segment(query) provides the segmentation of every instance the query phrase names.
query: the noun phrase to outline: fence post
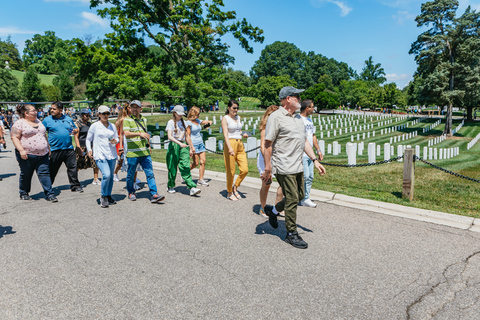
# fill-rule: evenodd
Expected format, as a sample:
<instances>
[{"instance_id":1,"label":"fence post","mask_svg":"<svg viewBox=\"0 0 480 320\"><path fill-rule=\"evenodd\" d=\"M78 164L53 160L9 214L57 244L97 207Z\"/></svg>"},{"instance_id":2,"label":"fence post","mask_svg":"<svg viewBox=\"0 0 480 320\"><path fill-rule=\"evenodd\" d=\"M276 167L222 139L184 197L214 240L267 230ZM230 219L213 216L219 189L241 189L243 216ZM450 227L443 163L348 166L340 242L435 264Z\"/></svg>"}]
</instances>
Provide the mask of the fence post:
<instances>
[{"instance_id":1,"label":"fence post","mask_svg":"<svg viewBox=\"0 0 480 320\"><path fill-rule=\"evenodd\" d=\"M404 150L404 163L403 180L403 184L402 197L411 201L413 200L414 192L414 163L415 149L409 148Z\"/></svg>"}]
</instances>

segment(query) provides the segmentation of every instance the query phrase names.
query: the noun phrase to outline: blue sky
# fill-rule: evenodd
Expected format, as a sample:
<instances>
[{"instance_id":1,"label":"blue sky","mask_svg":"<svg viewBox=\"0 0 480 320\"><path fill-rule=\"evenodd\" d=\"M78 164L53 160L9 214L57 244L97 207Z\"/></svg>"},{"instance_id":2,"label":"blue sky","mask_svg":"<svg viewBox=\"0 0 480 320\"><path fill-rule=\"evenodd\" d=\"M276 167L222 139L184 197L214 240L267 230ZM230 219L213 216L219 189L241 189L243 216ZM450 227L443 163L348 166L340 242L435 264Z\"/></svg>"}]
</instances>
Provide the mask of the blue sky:
<instances>
[{"instance_id":1,"label":"blue sky","mask_svg":"<svg viewBox=\"0 0 480 320\"><path fill-rule=\"evenodd\" d=\"M245 17L250 23L263 29L265 40L263 44L253 44L254 54L249 54L243 51L233 38L228 36L223 39L231 46L230 54L236 58L234 69L248 72L265 46L276 41L287 41L293 43L303 51L312 51L337 60L345 62L360 73L366 59L372 55L374 63L381 63L389 82L395 82L400 87L404 87L412 77L416 69L414 57L408 54L411 44L422 30L416 26L414 19L420 12L421 0L229 0L224 0L227 9L236 11L239 18ZM48 30L53 30L61 39L81 38L86 34L90 34L97 38L110 31L109 23L97 16L95 10L89 9L89 0L16 0L14 1L2 1L0 13L0 38L4 40L9 34L18 46L19 50L23 50L25 41L37 33L43 34ZM460 0L460 15L469 4L473 9L480 10L480 0Z\"/></svg>"}]
</instances>

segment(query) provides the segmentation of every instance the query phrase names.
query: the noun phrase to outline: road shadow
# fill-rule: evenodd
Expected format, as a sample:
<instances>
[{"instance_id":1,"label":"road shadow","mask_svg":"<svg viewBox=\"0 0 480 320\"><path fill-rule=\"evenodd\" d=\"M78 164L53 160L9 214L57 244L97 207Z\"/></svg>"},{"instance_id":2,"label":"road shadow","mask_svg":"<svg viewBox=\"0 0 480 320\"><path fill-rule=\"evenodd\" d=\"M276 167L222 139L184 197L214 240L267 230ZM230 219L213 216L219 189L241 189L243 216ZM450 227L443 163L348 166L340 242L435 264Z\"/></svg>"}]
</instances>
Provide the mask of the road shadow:
<instances>
[{"instance_id":1,"label":"road shadow","mask_svg":"<svg viewBox=\"0 0 480 320\"><path fill-rule=\"evenodd\" d=\"M262 235L268 234L271 235L276 236L282 240L283 242L285 239L287 234L285 226L285 221L283 220L278 219L278 228L276 229L270 226L268 219L264 222L257 225L256 229L255 234ZM297 224L297 229L300 229L306 232L313 233L313 230L307 228Z\"/></svg>"},{"instance_id":2,"label":"road shadow","mask_svg":"<svg viewBox=\"0 0 480 320\"><path fill-rule=\"evenodd\" d=\"M4 179L14 176L18 175L14 173L8 173L6 174L0 174L0 178Z\"/></svg>"},{"instance_id":3,"label":"road shadow","mask_svg":"<svg viewBox=\"0 0 480 320\"><path fill-rule=\"evenodd\" d=\"M218 193L222 196L222 197L227 198L228 192L227 190L223 190ZM239 195L240 193L241 199L245 199L246 197L245 195L249 193L245 192L241 192L239 189L238 191Z\"/></svg>"},{"instance_id":4,"label":"road shadow","mask_svg":"<svg viewBox=\"0 0 480 320\"><path fill-rule=\"evenodd\" d=\"M0 238L1 238L5 235L13 234L17 232L12 230L14 229L10 226L4 226L0 225Z\"/></svg>"},{"instance_id":5,"label":"road shadow","mask_svg":"<svg viewBox=\"0 0 480 320\"><path fill-rule=\"evenodd\" d=\"M400 199L403 197L402 192L392 192L392 195Z\"/></svg>"}]
</instances>

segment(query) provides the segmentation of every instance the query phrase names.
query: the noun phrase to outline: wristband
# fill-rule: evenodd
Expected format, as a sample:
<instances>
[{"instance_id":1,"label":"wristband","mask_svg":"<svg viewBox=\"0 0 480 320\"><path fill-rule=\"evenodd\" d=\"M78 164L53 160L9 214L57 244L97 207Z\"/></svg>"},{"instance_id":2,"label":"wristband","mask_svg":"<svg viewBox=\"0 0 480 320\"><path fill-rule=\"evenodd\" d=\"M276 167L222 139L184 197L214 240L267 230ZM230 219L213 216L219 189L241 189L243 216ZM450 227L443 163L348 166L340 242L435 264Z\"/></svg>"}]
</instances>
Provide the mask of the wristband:
<instances>
[{"instance_id":1,"label":"wristband","mask_svg":"<svg viewBox=\"0 0 480 320\"><path fill-rule=\"evenodd\" d=\"M318 158L314 158L316 159L312 159L311 158L312 162L319 161Z\"/></svg>"}]
</instances>

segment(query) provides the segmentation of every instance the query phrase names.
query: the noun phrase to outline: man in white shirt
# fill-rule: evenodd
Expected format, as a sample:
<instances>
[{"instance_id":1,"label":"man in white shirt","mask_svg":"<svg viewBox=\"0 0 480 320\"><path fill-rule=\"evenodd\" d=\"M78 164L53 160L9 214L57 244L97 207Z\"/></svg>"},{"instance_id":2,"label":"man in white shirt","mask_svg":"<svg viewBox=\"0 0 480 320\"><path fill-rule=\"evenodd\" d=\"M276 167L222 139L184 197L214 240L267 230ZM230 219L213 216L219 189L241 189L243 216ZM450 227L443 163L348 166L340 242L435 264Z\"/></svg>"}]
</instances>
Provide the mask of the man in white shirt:
<instances>
[{"instance_id":1,"label":"man in white shirt","mask_svg":"<svg viewBox=\"0 0 480 320\"><path fill-rule=\"evenodd\" d=\"M308 99L302 101L300 111L300 116L301 116L305 126L306 138L312 147L316 147L318 158L321 162L323 159L323 154L321 153L317 139L315 135L315 127L312 121L309 116L313 114L314 110L314 105L312 101ZM314 208L317 206L310 198L310 192L314 176L314 164L313 162L304 151L303 156L304 178L304 187L305 197L300 201L300 205Z\"/></svg>"}]
</instances>

